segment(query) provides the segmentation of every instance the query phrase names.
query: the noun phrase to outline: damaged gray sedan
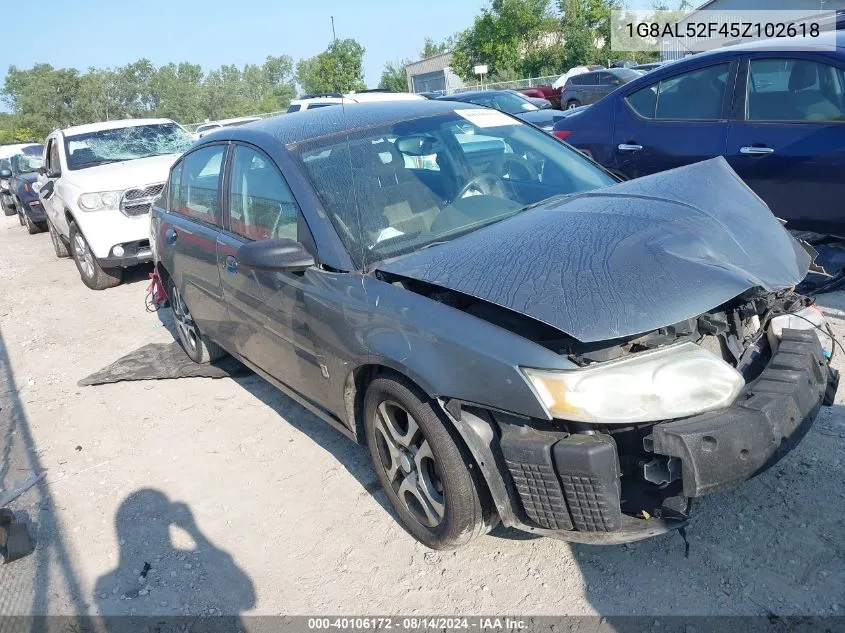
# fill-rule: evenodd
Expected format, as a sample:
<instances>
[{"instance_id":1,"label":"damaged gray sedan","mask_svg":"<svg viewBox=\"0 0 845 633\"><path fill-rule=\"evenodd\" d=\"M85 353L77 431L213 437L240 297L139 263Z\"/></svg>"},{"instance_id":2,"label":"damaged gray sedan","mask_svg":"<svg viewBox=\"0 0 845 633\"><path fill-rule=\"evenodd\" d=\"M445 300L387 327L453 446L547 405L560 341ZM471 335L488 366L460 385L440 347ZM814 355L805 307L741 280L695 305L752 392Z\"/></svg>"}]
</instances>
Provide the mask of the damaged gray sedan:
<instances>
[{"instance_id":1,"label":"damaged gray sedan","mask_svg":"<svg viewBox=\"0 0 845 633\"><path fill-rule=\"evenodd\" d=\"M164 195L151 214L151 242L159 274L165 283L180 340L195 362L209 362L228 352L351 439L367 444L380 482L407 531L430 548L460 547L498 523L530 532L581 542L615 543L646 538L684 525L693 497L739 485L775 462L806 433L822 404L832 404L839 377L828 365L833 342L822 316L809 299L792 291L813 264L808 253L720 158L623 184L560 141L501 112L446 102L402 102L321 109L267 120L209 134L174 164Z\"/></svg>"}]
</instances>

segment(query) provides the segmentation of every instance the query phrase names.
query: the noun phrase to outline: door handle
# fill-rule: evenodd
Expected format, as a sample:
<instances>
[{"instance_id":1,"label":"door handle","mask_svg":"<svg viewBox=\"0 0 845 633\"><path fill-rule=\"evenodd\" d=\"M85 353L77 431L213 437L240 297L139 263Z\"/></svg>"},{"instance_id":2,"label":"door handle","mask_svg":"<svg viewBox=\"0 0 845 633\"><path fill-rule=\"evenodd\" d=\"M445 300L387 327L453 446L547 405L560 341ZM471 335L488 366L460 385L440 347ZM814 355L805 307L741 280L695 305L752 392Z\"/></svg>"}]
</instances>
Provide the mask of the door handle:
<instances>
[{"instance_id":1,"label":"door handle","mask_svg":"<svg viewBox=\"0 0 845 633\"><path fill-rule=\"evenodd\" d=\"M642 150L644 146L637 144L630 144L624 143L618 145L618 150L625 152L634 152Z\"/></svg>"},{"instance_id":2,"label":"door handle","mask_svg":"<svg viewBox=\"0 0 845 633\"><path fill-rule=\"evenodd\" d=\"M178 234L173 228L169 228L165 233L165 237L167 244L173 244L177 241Z\"/></svg>"},{"instance_id":3,"label":"door handle","mask_svg":"<svg viewBox=\"0 0 845 633\"><path fill-rule=\"evenodd\" d=\"M234 256L226 256L226 268L228 272L233 273L237 273L238 263Z\"/></svg>"},{"instance_id":4,"label":"door handle","mask_svg":"<svg viewBox=\"0 0 845 633\"><path fill-rule=\"evenodd\" d=\"M772 154L776 151L773 149L768 147L758 146L747 146L740 148L740 153L746 155L767 155Z\"/></svg>"}]
</instances>

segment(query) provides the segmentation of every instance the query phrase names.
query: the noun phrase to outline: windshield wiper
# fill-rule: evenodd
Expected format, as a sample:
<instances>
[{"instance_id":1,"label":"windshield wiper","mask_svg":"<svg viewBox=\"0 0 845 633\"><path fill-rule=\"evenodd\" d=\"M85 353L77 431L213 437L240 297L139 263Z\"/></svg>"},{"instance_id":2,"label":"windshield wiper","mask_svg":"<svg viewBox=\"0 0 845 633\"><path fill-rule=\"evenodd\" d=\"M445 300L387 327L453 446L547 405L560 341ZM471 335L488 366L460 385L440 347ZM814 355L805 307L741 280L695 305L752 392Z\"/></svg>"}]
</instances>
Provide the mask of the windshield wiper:
<instances>
[{"instance_id":1,"label":"windshield wiper","mask_svg":"<svg viewBox=\"0 0 845 633\"><path fill-rule=\"evenodd\" d=\"M106 164L118 162L124 162L132 159L125 158L120 159L103 159L95 161L86 162L76 167L78 169L101 165Z\"/></svg>"}]
</instances>

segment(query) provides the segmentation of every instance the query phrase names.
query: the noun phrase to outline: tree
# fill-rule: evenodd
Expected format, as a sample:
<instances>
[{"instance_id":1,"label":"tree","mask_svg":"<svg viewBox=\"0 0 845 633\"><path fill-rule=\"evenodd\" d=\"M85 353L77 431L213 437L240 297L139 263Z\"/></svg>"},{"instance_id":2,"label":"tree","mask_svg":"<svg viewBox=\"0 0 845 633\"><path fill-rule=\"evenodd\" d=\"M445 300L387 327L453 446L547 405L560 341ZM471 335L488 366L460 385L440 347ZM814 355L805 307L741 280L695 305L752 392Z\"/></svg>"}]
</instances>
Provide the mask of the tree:
<instances>
[{"instance_id":1,"label":"tree","mask_svg":"<svg viewBox=\"0 0 845 633\"><path fill-rule=\"evenodd\" d=\"M378 88L401 92L409 91L407 76L404 66L410 62L406 59L395 63L391 62L386 63L382 72Z\"/></svg>"},{"instance_id":2,"label":"tree","mask_svg":"<svg viewBox=\"0 0 845 633\"><path fill-rule=\"evenodd\" d=\"M338 92L342 93L365 89L363 66L363 57L365 50L355 39L344 39L332 42L326 50L314 57L302 60L297 64L296 75L296 80L306 93Z\"/></svg>"},{"instance_id":3,"label":"tree","mask_svg":"<svg viewBox=\"0 0 845 633\"><path fill-rule=\"evenodd\" d=\"M513 73L525 76L525 59L533 59L532 65L536 66L538 51L560 42L559 22L553 13L550 0L492 0L490 8L483 8L471 27L458 35L454 49L451 67L464 80L474 79L473 67L478 64L486 64L491 74Z\"/></svg>"},{"instance_id":4,"label":"tree","mask_svg":"<svg viewBox=\"0 0 845 633\"><path fill-rule=\"evenodd\" d=\"M425 38L423 46L419 53L421 59L425 59L451 51L456 46L457 35L450 36L439 42L427 37Z\"/></svg>"}]
</instances>

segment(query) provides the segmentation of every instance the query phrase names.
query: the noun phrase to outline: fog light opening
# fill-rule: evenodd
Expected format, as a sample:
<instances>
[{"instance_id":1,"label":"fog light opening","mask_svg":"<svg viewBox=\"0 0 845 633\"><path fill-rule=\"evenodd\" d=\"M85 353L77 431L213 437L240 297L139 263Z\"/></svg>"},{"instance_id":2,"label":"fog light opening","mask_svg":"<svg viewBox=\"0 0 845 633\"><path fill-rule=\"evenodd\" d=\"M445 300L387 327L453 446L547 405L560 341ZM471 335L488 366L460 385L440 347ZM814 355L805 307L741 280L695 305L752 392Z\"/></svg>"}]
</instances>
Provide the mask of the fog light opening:
<instances>
[{"instance_id":1,"label":"fog light opening","mask_svg":"<svg viewBox=\"0 0 845 633\"><path fill-rule=\"evenodd\" d=\"M118 257L122 257L125 253L124 248L120 245L118 245L113 247L112 252L114 256Z\"/></svg>"}]
</instances>

